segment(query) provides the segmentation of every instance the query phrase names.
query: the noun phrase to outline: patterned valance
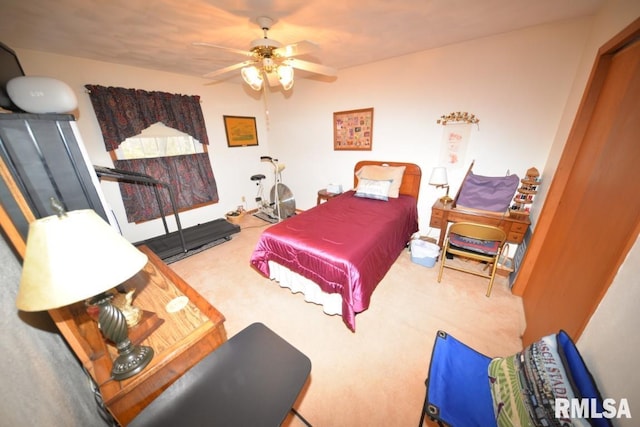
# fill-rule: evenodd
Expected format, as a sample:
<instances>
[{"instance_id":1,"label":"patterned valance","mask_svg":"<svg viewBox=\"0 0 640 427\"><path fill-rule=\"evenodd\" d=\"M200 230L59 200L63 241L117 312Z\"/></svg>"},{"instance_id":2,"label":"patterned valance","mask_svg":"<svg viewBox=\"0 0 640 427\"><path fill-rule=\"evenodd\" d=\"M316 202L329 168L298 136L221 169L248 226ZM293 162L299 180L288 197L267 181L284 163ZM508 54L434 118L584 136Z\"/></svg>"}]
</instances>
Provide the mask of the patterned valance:
<instances>
[{"instance_id":1,"label":"patterned valance","mask_svg":"<svg viewBox=\"0 0 640 427\"><path fill-rule=\"evenodd\" d=\"M159 122L188 134L203 144L209 144L200 104L200 96L180 95L156 91L148 92L143 90L101 86L88 84L84 86L90 91L90 98L103 135L107 151L115 150L126 139L136 135L153 124Z\"/></svg>"}]
</instances>

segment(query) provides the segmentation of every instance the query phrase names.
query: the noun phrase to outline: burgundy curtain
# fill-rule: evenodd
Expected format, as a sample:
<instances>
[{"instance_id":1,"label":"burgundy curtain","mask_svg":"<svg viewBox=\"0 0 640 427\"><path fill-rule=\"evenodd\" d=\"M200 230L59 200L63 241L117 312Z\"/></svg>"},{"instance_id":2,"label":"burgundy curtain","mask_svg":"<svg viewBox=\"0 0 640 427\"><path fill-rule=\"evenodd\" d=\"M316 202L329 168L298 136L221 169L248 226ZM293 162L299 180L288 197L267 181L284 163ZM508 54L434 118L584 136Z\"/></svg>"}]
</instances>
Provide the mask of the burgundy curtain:
<instances>
[{"instance_id":1,"label":"burgundy curtain","mask_svg":"<svg viewBox=\"0 0 640 427\"><path fill-rule=\"evenodd\" d=\"M90 98L102 131L107 151L115 150L125 139L136 135L153 124L159 122L188 134L203 144L208 144L208 139L198 96L177 95L161 92L148 92L141 90L85 85L90 92ZM178 210L184 210L212 203L217 203L219 199L215 180L207 152L189 155L115 161L114 166L119 169L145 174L171 186ZM120 188L127 216L129 222L141 222L161 217L161 212L157 202L154 189L149 185L120 182ZM162 187L158 187L164 214L169 215L173 214L168 191Z\"/></svg>"},{"instance_id":2,"label":"burgundy curtain","mask_svg":"<svg viewBox=\"0 0 640 427\"><path fill-rule=\"evenodd\" d=\"M178 211L219 201L213 173L207 153L197 153L199 154L142 159L118 160L114 162L116 168L145 174L171 186L174 198ZM128 222L139 222L160 217L161 212L158 206L154 189L149 185L120 183L120 188L127 216ZM165 216L172 216L173 212L168 191L163 187L157 186Z\"/></svg>"},{"instance_id":3,"label":"burgundy curtain","mask_svg":"<svg viewBox=\"0 0 640 427\"><path fill-rule=\"evenodd\" d=\"M179 95L162 92L149 92L141 90L93 85L84 85L90 92L90 98L103 135L107 151L115 150L126 139L136 135L153 124L159 122L188 134L201 143L205 145L209 143L198 96Z\"/></svg>"}]
</instances>

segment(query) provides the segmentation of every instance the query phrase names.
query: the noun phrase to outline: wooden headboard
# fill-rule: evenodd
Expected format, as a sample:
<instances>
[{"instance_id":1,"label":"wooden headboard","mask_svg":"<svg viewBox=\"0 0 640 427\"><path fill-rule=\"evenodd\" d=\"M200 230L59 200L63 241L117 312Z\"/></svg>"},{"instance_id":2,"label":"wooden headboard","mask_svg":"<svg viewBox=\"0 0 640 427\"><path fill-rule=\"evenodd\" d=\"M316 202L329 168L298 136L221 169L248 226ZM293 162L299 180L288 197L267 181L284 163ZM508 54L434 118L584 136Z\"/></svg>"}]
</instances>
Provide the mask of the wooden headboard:
<instances>
[{"instance_id":1,"label":"wooden headboard","mask_svg":"<svg viewBox=\"0 0 640 427\"><path fill-rule=\"evenodd\" d=\"M374 161L367 160L363 161L359 161L355 166L354 171L354 188L358 185L358 179L355 173L364 166L369 165L375 165L402 166L406 166L400 188L400 194L414 196L417 200L418 198L421 180L421 170L418 165L411 163L384 161Z\"/></svg>"}]
</instances>

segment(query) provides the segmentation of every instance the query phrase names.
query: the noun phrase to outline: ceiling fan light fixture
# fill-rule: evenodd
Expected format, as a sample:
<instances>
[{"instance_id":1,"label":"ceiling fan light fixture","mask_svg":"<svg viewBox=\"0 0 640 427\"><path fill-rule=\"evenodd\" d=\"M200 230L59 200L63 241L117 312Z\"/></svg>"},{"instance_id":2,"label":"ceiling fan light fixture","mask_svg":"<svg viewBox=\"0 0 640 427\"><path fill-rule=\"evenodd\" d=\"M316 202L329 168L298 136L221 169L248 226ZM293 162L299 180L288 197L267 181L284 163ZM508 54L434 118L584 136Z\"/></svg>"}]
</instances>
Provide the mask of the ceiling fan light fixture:
<instances>
[{"instance_id":1,"label":"ceiling fan light fixture","mask_svg":"<svg viewBox=\"0 0 640 427\"><path fill-rule=\"evenodd\" d=\"M286 65L280 65L277 69L278 80L285 90L291 89L294 83L294 70L292 66Z\"/></svg>"},{"instance_id":2,"label":"ceiling fan light fixture","mask_svg":"<svg viewBox=\"0 0 640 427\"><path fill-rule=\"evenodd\" d=\"M243 55L246 59L242 62L228 66L204 75L205 78L213 78L226 73L240 69L242 78L253 90L258 91L280 84L286 92L294 86L294 69L299 69L311 73L333 77L337 75L337 70L317 63L299 59L295 57L318 50L317 45L307 40L303 40L289 45L284 46L278 41L268 38L268 32L274 20L265 16L259 16L254 20L264 32L264 38L252 40L249 51L215 45L208 43L194 43L195 45L212 47L222 49Z\"/></svg>"},{"instance_id":3,"label":"ceiling fan light fixture","mask_svg":"<svg viewBox=\"0 0 640 427\"><path fill-rule=\"evenodd\" d=\"M262 87L263 82L263 78L260 71L257 67L253 66L249 66L241 69L241 74L245 82L254 90L259 91Z\"/></svg>"},{"instance_id":4,"label":"ceiling fan light fixture","mask_svg":"<svg viewBox=\"0 0 640 427\"><path fill-rule=\"evenodd\" d=\"M270 73L271 72L275 69L276 65L272 58L268 57L266 57L262 59L262 68L266 73Z\"/></svg>"}]
</instances>

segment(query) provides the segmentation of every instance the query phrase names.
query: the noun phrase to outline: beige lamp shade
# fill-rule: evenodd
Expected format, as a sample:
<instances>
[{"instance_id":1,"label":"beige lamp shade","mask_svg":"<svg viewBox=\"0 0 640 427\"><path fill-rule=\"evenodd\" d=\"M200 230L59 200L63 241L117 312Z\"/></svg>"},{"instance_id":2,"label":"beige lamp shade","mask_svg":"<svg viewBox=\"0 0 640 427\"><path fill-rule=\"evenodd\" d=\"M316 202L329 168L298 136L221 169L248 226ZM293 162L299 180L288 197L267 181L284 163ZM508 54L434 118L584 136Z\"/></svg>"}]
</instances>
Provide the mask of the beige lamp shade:
<instances>
[{"instance_id":1,"label":"beige lamp shade","mask_svg":"<svg viewBox=\"0 0 640 427\"><path fill-rule=\"evenodd\" d=\"M438 186L443 186L448 185L448 181L447 172L445 167L434 167L431 176L429 180L429 185Z\"/></svg>"},{"instance_id":2,"label":"beige lamp shade","mask_svg":"<svg viewBox=\"0 0 640 427\"><path fill-rule=\"evenodd\" d=\"M141 270L147 262L147 256L141 252L92 210L76 210L59 216L55 215L36 220L30 224L21 280L16 305L22 311L38 311L56 308L87 299L121 284Z\"/></svg>"}]
</instances>

